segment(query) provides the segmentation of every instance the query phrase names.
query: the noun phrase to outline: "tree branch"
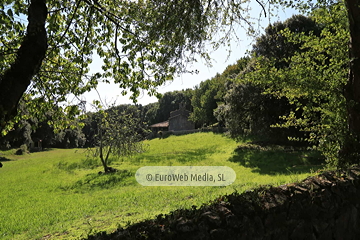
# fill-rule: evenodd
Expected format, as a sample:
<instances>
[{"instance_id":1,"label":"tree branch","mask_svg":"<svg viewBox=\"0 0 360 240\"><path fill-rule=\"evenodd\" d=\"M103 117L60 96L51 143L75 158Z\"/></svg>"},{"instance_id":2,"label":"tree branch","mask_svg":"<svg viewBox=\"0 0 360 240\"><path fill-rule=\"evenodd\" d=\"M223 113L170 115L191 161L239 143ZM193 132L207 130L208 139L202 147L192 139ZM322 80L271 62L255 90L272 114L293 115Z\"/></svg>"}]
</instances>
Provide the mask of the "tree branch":
<instances>
[{"instance_id":1,"label":"tree branch","mask_svg":"<svg viewBox=\"0 0 360 240\"><path fill-rule=\"evenodd\" d=\"M28 10L28 25L26 34L18 51L15 62L0 77L0 130L11 120L14 118L17 112L17 107L20 99L30 84L32 78L39 70L46 53L48 45L45 24L47 16L47 8L45 0L31 0Z\"/></svg>"},{"instance_id":2,"label":"tree branch","mask_svg":"<svg viewBox=\"0 0 360 240\"><path fill-rule=\"evenodd\" d=\"M266 11L264 5L258 0L255 1L262 7L262 8L264 12L265 18L266 16Z\"/></svg>"}]
</instances>

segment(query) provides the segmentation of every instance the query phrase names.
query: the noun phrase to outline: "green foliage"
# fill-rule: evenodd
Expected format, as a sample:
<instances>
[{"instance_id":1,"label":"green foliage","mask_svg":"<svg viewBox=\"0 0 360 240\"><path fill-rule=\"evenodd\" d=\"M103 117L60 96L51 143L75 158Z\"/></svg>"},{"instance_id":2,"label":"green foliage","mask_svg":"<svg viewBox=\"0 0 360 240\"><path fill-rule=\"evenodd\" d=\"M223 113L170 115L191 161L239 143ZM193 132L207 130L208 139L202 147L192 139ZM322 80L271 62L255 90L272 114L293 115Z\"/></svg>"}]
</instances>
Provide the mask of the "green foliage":
<instances>
[{"instance_id":1,"label":"green foliage","mask_svg":"<svg viewBox=\"0 0 360 240\"><path fill-rule=\"evenodd\" d=\"M213 114L213 110L217 107L215 96L217 95L217 86L213 86L215 81L209 80L201 82L199 86L196 86L192 99L192 103L193 111L191 114L190 119L195 122L199 126L210 125L216 122L216 120Z\"/></svg>"},{"instance_id":2,"label":"green foliage","mask_svg":"<svg viewBox=\"0 0 360 240\"><path fill-rule=\"evenodd\" d=\"M311 18L301 15L295 15L282 22L276 22L271 24L265 29L265 33L256 39L256 44L253 45L252 53L257 56L262 56L277 61L276 66L277 68L281 68L287 66L287 63L283 59L290 57L296 52L301 51L299 43L289 41L286 35L282 34L282 31L286 29L291 32L301 33L304 35L309 35L310 33L318 37L321 29L321 24L317 23Z\"/></svg>"},{"instance_id":3,"label":"green foliage","mask_svg":"<svg viewBox=\"0 0 360 240\"><path fill-rule=\"evenodd\" d=\"M205 48L206 41L213 40L212 44L215 49L226 42L236 33L231 24L236 23L240 24L249 22L245 9L246 5L231 1L226 4L221 0L206 2L188 0L174 1L163 1L159 0L147 1L116 1L106 0L96 1L88 0L82 1L68 0L62 1L50 0L45 2L48 10L45 27L46 31L48 48L39 71L34 76L24 98L39 96L43 96L40 102L25 101L31 115L42 114L48 111L54 111L53 116L55 120L51 123L55 129L65 128L80 112L83 101L68 103L67 96L72 95L78 97L90 90L96 88L99 82L114 82L118 84L124 94L131 91L134 102L142 89L148 90L150 95L157 95L156 88L167 81L171 81L174 75L187 72L186 68L187 64L194 61L196 53L209 62L209 57ZM0 34L1 38L0 51L0 76L6 71L15 60L17 51L21 44L23 37L26 33L25 29L28 12L29 2L21 0L9 0L0 4ZM94 57L99 57L102 61L101 71L96 72L90 70ZM0 131L5 135L11 128L11 123ZM224 36L217 39L213 38L220 32L227 32ZM15 123L21 120L19 116L14 119ZM54 108L55 104L64 108Z\"/></svg>"},{"instance_id":4,"label":"green foliage","mask_svg":"<svg viewBox=\"0 0 360 240\"><path fill-rule=\"evenodd\" d=\"M191 98L194 90L188 89L180 91L178 91L166 92L166 93L162 95L158 102L158 106L156 114L156 122L162 122L168 120L170 116L170 112L177 110L179 107L180 103L184 103L185 105L185 109L191 109Z\"/></svg>"},{"instance_id":5,"label":"green foliage","mask_svg":"<svg viewBox=\"0 0 360 240\"><path fill-rule=\"evenodd\" d=\"M322 29L320 35L290 32L289 28L282 30L281 34L287 38L289 42L300 46L300 51L295 52L292 56L280 59L285 61L288 67L280 68L276 66L277 59L259 57L252 72L246 75L246 80L265 87L265 92L280 98L285 96L295 108L290 112L281 116L284 121L276 126L285 128L295 127L308 133L307 141L320 149L331 164L337 165L337 155L343 143L346 130L346 110L345 99L342 93L344 84L346 83L348 71L348 52L347 43L349 36L345 7L341 2L326 8L315 9L311 16Z\"/></svg>"},{"instance_id":6,"label":"green foliage","mask_svg":"<svg viewBox=\"0 0 360 240\"><path fill-rule=\"evenodd\" d=\"M159 102L154 102L156 103L151 103L144 106L144 120L150 125L157 123L158 116L157 114L159 110Z\"/></svg>"},{"instance_id":7,"label":"green foliage","mask_svg":"<svg viewBox=\"0 0 360 240\"><path fill-rule=\"evenodd\" d=\"M120 157L127 156L131 156L140 153L145 150L142 141L142 137L137 130L138 125L132 113L129 114L124 111L120 112L121 106L110 108L104 111L99 109L95 116L96 122L96 132L94 136L94 143L95 149L93 149L93 155L100 158L102 164L105 172L109 172L113 169L108 167L110 156Z\"/></svg>"},{"instance_id":8,"label":"green foliage","mask_svg":"<svg viewBox=\"0 0 360 240\"><path fill-rule=\"evenodd\" d=\"M137 133L141 137L146 137L148 134L146 119L146 107L139 105L121 104L123 105L114 106L107 110L105 112L109 113L112 116L117 114L118 115L131 117L132 121L133 121L132 125L133 131ZM81 121L83 125L82 131L86 138L86 142L84 146L90 148L95 146L97 141L96 137L97 137L101 115L104 113L102 109L101 111L94 113L90 112L85 115ZM119 122L122 123L121 117L118 118Z\"/></svg>"},{"instance_id":9,"label":"green foliage","mask_svg":"<svg viewBox=\"0 0 360 240\"><path fill-rule=\"evenodd\" d=\"M26 144L22 144L24 145L21 145L19 149L17 149L15 154L19 155L23 155L29 153L28 148Z\"/></svg>"},{"instance_id":10,"label":"green foliage","mask_svg":"<svg viewBox=\"0 0 360 240\"><path fill-rule=\"evenodd\" d=\"M294 129L280 129L272 128L271 126L279 122L279 116L287 112L291 107L286 98L278 99L269 94L262 94L264 90L260 87L250 83L242 84L234 83L228 85L228 91L224 98L225 104L219 106L215 113L218 119L224 121L232 137L236 139L240 139L244 136L257 136L258 140L280 144L294 144L296 143L291 143L287 140L288 136L299 136L299 132Z\"/></svg>"},{"instance_id":11,"label":"green foliage","mask_svg":"<svg viewBox=\"0 0 360 240\"><path fill-rule=\"evenodd\" d=\"M57 111L48 111L43 114L35 115L30 116L30 110L28 109L29 105L27 105L22 101L20 101L19 108L19 112L22 116L19 122L13 125L14 129L4 136L0 137L0 147L3 148L18 147L23 144L30 146L34 143L37 148L38 141L41 139L42 147L47 148L51 147L66 148L75 148L84 146L86 140L84 135L81 130L81 124L78 119L71 121L67 121L68 125L62 129L55 129L53 123L56 118L53 114ZM32 101L38 102L37 97Z\"/></svg>"},{"instance_id":12,"label":"green foliage","mask_svg":"<svg viewBox=\"0 0 360 240\"><path fill-rule=\"evenodd\" d=\"M286 58L293 55L296 52L300 51L300 44L289 42L284 34L282 34L282 30L287 29L308 35L312 33L319 35L320 28L313 19L300 15L296 15L283 22L277 22L268 26L262 36L258 38L252 49L253 59L246 57L239 60L236 64L229 66L223 73L218 75L212 79L201 83L199 87L195 90L192 102L194 110L191 118L201 124L212 124L218 121L225 124L230 131L232 137L237 138L243 135L256 135L264 141L270 141L278 143L288 143L287 139L289 135L298 138L304 136L295 129L276 129L270 127L273 125L279 123L279 116L287 113L293 108L286 97L275 97L270 94L263 94L266 84L260 85L258 82L245 80L247 73L254 71L255 58L260 56L268 59L272 59L276 68L282 68L287 67Z\"/></svg>"},{"instance_id":13,"label":"green foliage","mask_svg":"<svg viewBox=\"0 0 360 240\"><path fill-rule=\"evenodd\" d=\"M209 126L220 120L215 118L214 112L220 104L224 102L224 97L227 91L225 83L235 78L245 67L250 58L244 57L237 61L237 63L230 65L225 69L223 73L217 75L211 79L202 82L197 86L196 86L191 100L191 104L193 109L190 119L195 122L198 127ZM225 123L222 120L221 123Z\"/></svg>"}]
</instances>

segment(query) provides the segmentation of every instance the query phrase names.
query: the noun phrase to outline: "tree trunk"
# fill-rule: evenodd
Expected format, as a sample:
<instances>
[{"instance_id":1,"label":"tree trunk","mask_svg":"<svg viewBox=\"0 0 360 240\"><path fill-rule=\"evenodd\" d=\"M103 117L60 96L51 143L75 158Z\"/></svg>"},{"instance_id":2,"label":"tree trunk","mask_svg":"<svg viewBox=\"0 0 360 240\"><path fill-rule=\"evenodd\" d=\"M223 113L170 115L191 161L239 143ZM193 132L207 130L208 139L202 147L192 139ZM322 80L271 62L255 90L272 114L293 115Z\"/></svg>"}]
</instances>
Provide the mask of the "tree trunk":
<instances>
[{"instance_id":1,"label":"tree trunk","mask_svg":"<svg viewBox=\"0 0 360 240\"><path fill-rule=\"evenodd\" d=\"M104 156L100 156L100 158L104 171L104 173L107 173L108 172L108 168L106 160L102 157Z\"/></svg>"},{"instance_id":2,"label":"tree trunk","mask_svg":"<svg viewBox=\"0 0 360 240\"><path fill-rule=\"evenodd\" d=\"M346 99L347 107L348 128L349 132L347 139L346 139L343 147L340 152L340 165L356 163L360 163L360 0L346 0L345 2L348 14L350 33L350 43L349 47L350 65L349 76L348 81L344 89L344 94Z\"/></svg>"},{"instance_id":3,"label":"tree trunk","mask_svg":"<svg viewBox=\"0 0 360 240\"><path fill-rule=\"evenodd\" d=\"M46 53L48 45L47 42L47 37L45 25L47 14L46 0L32 0L28 9L28 22L27 31L20 48L18 50L15 62L0 76L0 130L3 129L6 124L16 116L18 103L23 94L29 85L32 78L39 70Z\"/></svg>"}]
</instances>

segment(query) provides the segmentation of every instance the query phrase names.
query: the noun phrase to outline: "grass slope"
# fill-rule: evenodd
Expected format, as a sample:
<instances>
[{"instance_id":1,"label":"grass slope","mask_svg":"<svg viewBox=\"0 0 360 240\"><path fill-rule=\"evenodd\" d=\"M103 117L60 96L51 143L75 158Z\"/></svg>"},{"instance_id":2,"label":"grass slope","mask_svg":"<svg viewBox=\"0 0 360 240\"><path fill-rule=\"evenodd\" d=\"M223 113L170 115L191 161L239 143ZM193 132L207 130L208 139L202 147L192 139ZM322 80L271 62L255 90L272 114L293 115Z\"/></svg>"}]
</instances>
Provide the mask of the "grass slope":
<instances>
[{"instance_id":1,"label":"grass slope","mask_svg":"<svg viewBox=\"0 0 360 240\"><path fill-rule=\"evenodd\" d=\"M110 232L121 226L125 227L132 223L151 218L161 213L167 213L179 208L190 208L194 205L198 206L222 195L236 191L240 192L260 185L269 184L277 185L300 180L311 174L311 169L315 170L321 167L308 165L304 159L306 152L286 152L281 149L275 150L254 150L246 148L238 151L234 151L239 144L246 146L245 143L238 143L221 135L210 133L198 133L182 136L172 136L166 139L155 139L145 142L148 146L148 151L144 153L128 159L114 160L111 165L121 171L110 175L100 175L96 173L102 170L98 160L86 157L86 151L82 149L52 149L47 151L20 156L14 155L14 151L0 152L0 156L4 166L0 170L1 193L0 198L0 239L77 239L98 231L106 230ZM138 184L135 179L134 175L137 169L143 166L228 166L233 168L237 175L237 179L232 185L225 187L145 187Z\"/></svg>"}]
</instances>

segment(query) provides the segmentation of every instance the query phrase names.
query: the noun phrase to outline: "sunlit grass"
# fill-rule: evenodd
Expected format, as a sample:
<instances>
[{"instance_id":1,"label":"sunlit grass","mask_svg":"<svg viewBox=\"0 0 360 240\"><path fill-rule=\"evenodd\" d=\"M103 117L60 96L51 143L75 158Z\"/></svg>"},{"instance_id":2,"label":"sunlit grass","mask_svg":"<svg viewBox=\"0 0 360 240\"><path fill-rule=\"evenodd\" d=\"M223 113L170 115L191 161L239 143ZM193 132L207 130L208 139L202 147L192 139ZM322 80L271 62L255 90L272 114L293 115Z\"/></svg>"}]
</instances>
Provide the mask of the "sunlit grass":
<instances>
[{"instance_id":1,"label":"sunlit grass","mask_svg":"<svg viewBox=\"0 0 360 240\"><path fill-rule=\"evenodd\" d=\"M310 174L312 167L315 171L320 166L310 166L304 161L302 152L262 151L234 151L239 144L229 138L211 133L198 133L182 136L171 136L165 139L155 139L145 142L148 146L148 152L126 159L113 160L111 166L120 171L110 175L99 175L98 172L102 170L100 161L87 158L85 149L54 149L47 151L18 156L12 151L1 152L0 156L9 160L3 162L4 167L0 169L1 194L0 199L1 204L0 215L0 239L33 239L45 237L52 238L77 239L95 231L114 231L117 227L154 217L161 212L165 214L178 208L189 208L194 205L198 206L225 194L231 193L235 190L239 192L261 185L268 184L278 185L301 180ZM225 187L145 187L138 184L135 179L134 174L140 166L179 166L183 165L192 166L228 166L233 168L237 175L237 179L232 185Z\"/></svg>"}]
</instances>

